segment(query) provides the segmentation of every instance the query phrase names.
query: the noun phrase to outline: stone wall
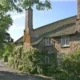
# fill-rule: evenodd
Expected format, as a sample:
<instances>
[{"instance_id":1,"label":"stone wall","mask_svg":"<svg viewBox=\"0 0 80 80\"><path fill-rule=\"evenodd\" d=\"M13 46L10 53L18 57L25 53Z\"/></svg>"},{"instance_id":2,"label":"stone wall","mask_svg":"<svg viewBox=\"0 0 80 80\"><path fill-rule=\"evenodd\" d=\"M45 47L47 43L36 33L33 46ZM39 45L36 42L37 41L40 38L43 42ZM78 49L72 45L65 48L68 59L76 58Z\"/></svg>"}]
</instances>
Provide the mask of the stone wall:
<instances>
[{"instance_id":1,"label":"stone wall","mask_svg":"<svg viewBox=\"0 0 80 80\"><path fill-rule=\"evenodd\" d=\"M70 46L68 47L61 47L61 38L60 37L56 38L55 39L56 43L55 41L55 47L58 53L71 53L75 51L78 47L79 45L80 47L80 34L76 33L77 34L71 35L70 34L69 39L70 43L69 41Z\"/></svg>"},{"instance_id":2,"label":"stone wall","mask_svg":"<svg viewBox=\"0 0 80 80\"><path fill-rule=\"evenodd\" d=\"M45 46L44 42L44 38L37 46L37 49L38 47L41 51L45 52L46 50L46 52L51 51L52 52L53 51L59 53L71 53L75 51L80 45L80 33L75 33L77 34L69 35L69 46L67 47L62 47L61 44L61 37L51 38L54 40L54 44L53 44L50 46Z\"/></svg>"}]
</instances>

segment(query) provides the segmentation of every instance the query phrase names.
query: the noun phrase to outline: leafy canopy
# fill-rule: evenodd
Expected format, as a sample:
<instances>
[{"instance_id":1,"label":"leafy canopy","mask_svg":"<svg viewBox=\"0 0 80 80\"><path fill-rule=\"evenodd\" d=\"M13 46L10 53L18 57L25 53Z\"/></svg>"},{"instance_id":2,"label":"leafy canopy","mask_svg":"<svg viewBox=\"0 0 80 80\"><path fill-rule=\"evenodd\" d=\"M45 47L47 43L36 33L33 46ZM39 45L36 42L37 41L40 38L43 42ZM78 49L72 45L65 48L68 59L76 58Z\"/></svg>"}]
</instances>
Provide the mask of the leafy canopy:
<instances>
[{"instance_id":1,"label":"leafy canopy","mask_svg":"<svg viewBox=\"0 0 80 80\"><path fill-rule=\"evenodd\" d=\"M4 38L6 35L5 34L8 29L12 24L12 21L13 23L11 16L10 18L10 14L8 14L8 12L15 11L20 12L24 9L27 9L29 7L33 7L35 4L36 8L36 9L40 10L49 9L51 8L51 4L49 0L42 1L40 0L0 0L0 43L4 44L2 43L4 42ZM1 44L0 46L2 47Z\"/></svg>"},{"instance_id":2,"label":"leafy canopy","mask_svg":"<svg viewBox=\"0 0 80 80\"><path fill-rule=\"evenodd\" d=\"M13 8L18 9L27 9L29 7L33 7L35 4L36 8L36 9L41 10L43 10L47 8L48 9L52 8L51 7L51 4L49 0L43 0L45 1L41 0L43 1L39 0L8 0L9 2L9 4L13 5Z\"/></svg>"}]
</instances>

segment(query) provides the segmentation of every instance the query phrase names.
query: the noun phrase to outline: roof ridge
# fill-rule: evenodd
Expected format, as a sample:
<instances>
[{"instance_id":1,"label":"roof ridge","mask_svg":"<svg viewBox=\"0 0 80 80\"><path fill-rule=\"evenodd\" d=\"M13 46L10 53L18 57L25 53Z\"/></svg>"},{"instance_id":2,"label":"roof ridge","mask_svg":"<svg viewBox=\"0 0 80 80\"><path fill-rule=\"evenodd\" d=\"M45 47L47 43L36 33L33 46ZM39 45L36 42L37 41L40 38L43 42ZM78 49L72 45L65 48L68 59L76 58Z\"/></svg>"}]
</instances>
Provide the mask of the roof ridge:
<instances>
[{"instance_id":1,"label":"roof ridge","mask_svg":"<svg viewBox=\"0 0 80 80\"><path fill-rule=\"evenodd\" d=\"M47 24L44 25L35 29L33 29L34 31L47 26L51 24L60 22L66 20L70 18L73 18L77 16L78 15L76 15L66 18L60 20Z\"/></svg>"}]
</instances>

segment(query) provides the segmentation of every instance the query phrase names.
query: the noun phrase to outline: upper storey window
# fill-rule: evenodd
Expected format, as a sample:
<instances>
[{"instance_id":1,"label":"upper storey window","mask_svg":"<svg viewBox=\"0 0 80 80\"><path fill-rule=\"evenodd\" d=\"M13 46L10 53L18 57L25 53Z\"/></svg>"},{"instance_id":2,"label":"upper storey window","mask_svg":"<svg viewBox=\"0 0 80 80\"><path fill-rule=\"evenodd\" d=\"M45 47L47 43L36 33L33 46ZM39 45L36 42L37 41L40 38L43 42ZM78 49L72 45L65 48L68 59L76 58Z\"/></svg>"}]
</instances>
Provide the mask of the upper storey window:
<instances>
[{"instance_id":1,"label":"upper storey window","mask_svg":"<svg viewBox=\"0 0 80 80\"><path fill-rule=\"evenodd\" d=\"M69 43L69 36L63 36L65 37L61 37L61 45L62 47L66 47L70 46Z\"/></svg>"},{"instance_id":2,"label":"upper storey window","mask_svg":"<svg viewBox=\"0 0 80 80\"><path fill-rule=\"evenodd\" d=\"M51 42L49 38L45 38L45 46L50 46L51 44Z\"/></svg>"}]
</instances>

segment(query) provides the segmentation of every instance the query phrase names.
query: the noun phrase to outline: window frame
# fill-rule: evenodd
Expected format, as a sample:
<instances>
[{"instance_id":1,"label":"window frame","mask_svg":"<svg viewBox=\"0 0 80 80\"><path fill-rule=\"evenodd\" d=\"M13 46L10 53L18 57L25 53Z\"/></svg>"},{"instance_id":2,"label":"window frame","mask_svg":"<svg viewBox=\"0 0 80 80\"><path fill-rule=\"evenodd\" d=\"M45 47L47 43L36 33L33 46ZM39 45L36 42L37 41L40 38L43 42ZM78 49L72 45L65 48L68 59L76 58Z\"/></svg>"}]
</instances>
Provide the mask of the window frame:
<instances>
[{"instance_id":1,"label":"window frame","mask_svg":"<svg viewBox=\"0 0 80 80\"><path fill-rule=\"evenodd\" d=\"M61 39L61 47L69 47L70 46L69 42L70 44L70 40L69 36L62 36Z\"/></svg>"},{"instance_id":2,"label":"window frame","mask_svg":"<svg viewBox=\"0 0 80 80\"><path fill-rule=\"evenodd\" d=\"M51 42L50 38L45 38L44 41L44 45L47 46L51 46Z\"/></svg>"}]
</instances>

